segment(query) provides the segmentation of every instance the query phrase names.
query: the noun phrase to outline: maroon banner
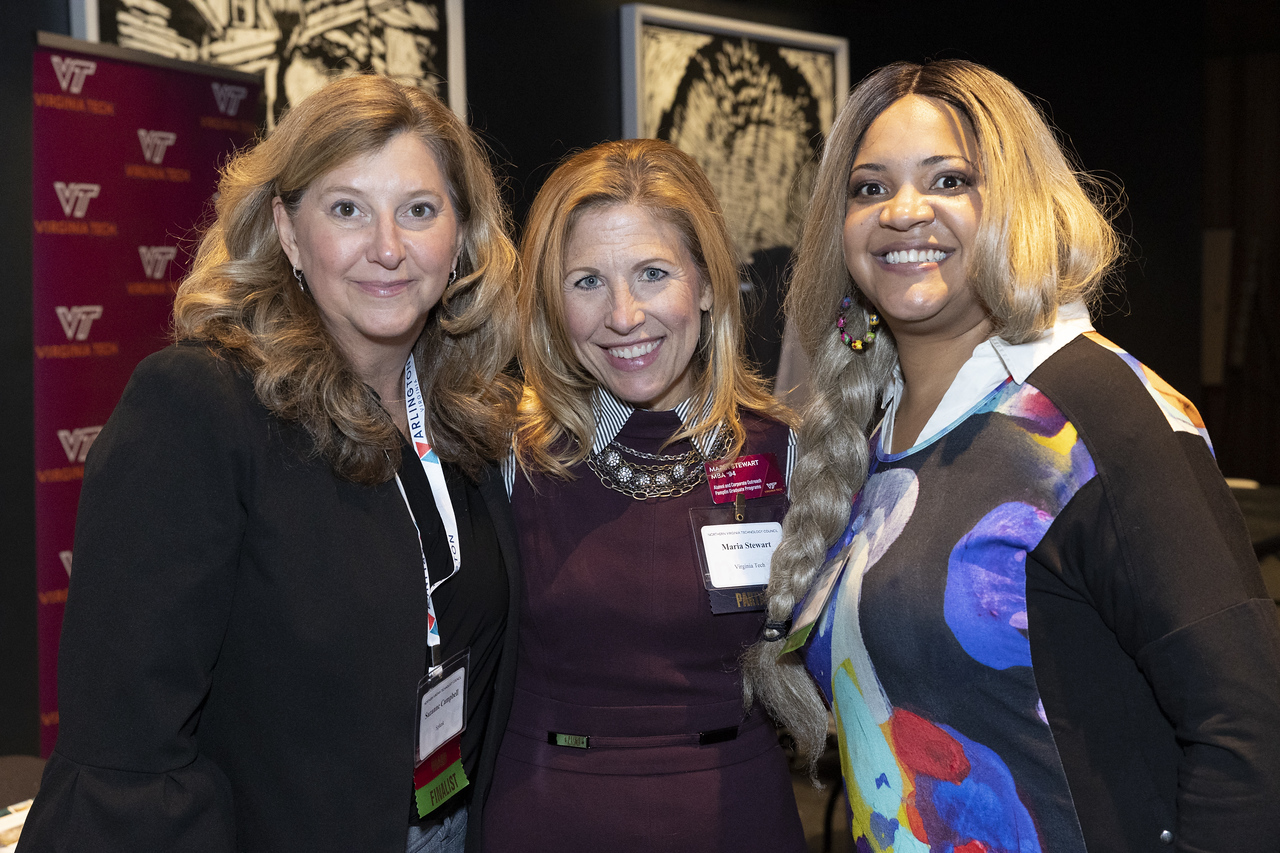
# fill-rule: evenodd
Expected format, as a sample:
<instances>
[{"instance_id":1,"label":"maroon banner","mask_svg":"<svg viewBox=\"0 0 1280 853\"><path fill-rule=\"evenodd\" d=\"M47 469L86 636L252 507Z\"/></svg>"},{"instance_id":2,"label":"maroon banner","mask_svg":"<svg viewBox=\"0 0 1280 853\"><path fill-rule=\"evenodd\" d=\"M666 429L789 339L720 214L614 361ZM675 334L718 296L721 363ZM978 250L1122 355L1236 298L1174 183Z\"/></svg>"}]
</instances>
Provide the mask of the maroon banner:
<instances>
[{"instance_id":1,"label":"maroon banner","mask_svg":"<svg viewBox=\"0 0 1280 853\"><path fill-rule=\"evenodd\" d=\"M186 271L199 226L209 220L218 167L232 150L253 138L260 85L245 75L188 63L157 65L153 56L43 35L34 56L33 269L34 408L39 677L42 755L51 753L57 730L56 662L58 642L73 559L73 529L86 455L139 360L166 345L174 289Z\"/></svg>"}]
</instances>

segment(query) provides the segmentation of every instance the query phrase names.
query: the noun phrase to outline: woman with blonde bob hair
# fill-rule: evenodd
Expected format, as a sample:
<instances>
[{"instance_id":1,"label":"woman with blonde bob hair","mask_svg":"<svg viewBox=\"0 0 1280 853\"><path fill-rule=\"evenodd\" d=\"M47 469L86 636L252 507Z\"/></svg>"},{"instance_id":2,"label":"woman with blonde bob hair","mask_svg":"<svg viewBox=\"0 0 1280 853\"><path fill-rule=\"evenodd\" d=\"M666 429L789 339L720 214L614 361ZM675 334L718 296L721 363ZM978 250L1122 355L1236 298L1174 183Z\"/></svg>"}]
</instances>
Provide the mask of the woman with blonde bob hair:
<instances>
[{"instance_id":1,"label":"woman with blonde bob hair","mask_svg":"<svg viewBox=\"0 0 1280 853\"><path fill-rule=\"evenodd\" d=\"M972 62L887 65L854 88L826 143L785 310L811 364L811 390L792 487L793 502L772 567L766 633L748 655L748 692L788 724L811 757L825 744L828 706L834 714L855 842L860 850L1047 850L1270 849L1280 828L1274 804L1280 796L1280 635L1238 512L1216 466L1203 424L1190 402L1090 326L1088 310L1119 253L1099 184L1073 167L1042 115L1010 81Z\"/></svg>"},{"instance_id":2,"label":"woman with blonde bob hair","mask_svg":"<svg viewBox=\"0 0 1280 853\"><path fill-rule=\"evenodd\" d=\"M707 531L734 520L734 503L716 510L716 494L733 501L731 470L775 471L768 485L743 493L742 517L775 526L786 506L781 462L789 451L789 430L758 376L744 363L738 270L720 209L709 181L691 158L663 141L637 139L598 145L565 161L548 179L533 204L522 247L520 353L526 384L517 422L510 486L524 572L516 693L487 809L487 851L804 851L804 841L783 756L772 724L759 708L744 713L737 657L760 632L760 594L768 564L728 585L705 573L698 553ZM712 552L712 573L724 561Z\"/></svg>"},{"instance_id":3,"label":"woman with blonde bob hair","mask_svg":"<svg viewBox=\"0 0 1280 853\"><path fill-rule=\"evenodd\" d=\"M89 456L77 525L77 560L60 652L61 732L22 841L30 850L237 851L278 850L461 851L467 836L478 846L482 807L514 684L517 561L507 499L493 463L508 447L517 386L502 373L514 353L516 254L485 153L466 125L433 95L369 74L336 80L291 109L271 135L230 159L220 179L216 213L175 301L175 345L142 361ZM442 682L465 683L465 699L441 745L418 737L418 723ZM431 796L441 758L453 797Z\"/></svg>"}]
</instances>

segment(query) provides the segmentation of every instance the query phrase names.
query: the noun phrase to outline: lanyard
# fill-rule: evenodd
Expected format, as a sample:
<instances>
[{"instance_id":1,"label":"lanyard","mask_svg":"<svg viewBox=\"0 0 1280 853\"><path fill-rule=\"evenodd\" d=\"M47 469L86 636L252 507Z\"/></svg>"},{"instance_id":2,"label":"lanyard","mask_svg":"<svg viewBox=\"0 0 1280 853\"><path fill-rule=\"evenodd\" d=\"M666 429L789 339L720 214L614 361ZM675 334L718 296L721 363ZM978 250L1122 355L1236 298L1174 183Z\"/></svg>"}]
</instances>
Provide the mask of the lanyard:
<instances>
[{"instance_id":1,"label":"lanyard","mask_svg":"<svg viewBox=\"0 0 1280 853\"><path fill-rule=\"evenodd\" d=\"M442 584L459 571L461 565L456 518L439 458L433 450L425 431L425 406L416 372L412 353L405 367L404 388L411 440L429 481L437 510L443 524L453 564L450 574L433 584L430 578L420 532L402 483L397 475L396 481L418 534L428 598L428 640L433 675L443 662L439 627L431 594Z\"/></svg>"}]
</instances>

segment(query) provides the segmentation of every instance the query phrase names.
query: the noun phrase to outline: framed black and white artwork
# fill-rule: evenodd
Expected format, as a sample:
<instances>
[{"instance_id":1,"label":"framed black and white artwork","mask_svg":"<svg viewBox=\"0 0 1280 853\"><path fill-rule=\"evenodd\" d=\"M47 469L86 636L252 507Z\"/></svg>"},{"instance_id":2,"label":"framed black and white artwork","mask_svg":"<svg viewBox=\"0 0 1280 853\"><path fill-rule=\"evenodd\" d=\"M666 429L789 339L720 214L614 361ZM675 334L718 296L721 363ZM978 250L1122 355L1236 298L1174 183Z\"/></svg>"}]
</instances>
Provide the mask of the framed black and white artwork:
<instances>
[{"instance_id":1,"label":"framed black and white artwork","mask_svg":"<svg viewBox=\"0 0 1280 853\"><path fill-rule=\"evenodd\" d=\"M72 35L91 41L102 41L183 60L212 63L263 76L267 128L272 127L286 107L318 89L330 77L369 69L435 93L465 118L465 74L462 0L380 0L376 3L347 0L71 0Z\"/></svg>"},{"instance_id":2,"label":"framed black and white artwork","mask_svg":"<svg viewBox=\"0 0 1280 853\"><path fill-rule=\"evenodd\" d=\"M781 332L774 328L782 276L798 238L821 147L849 87L848 42L843 38L643 4L622 6L623 136L663 138L692 156L706 172L719 197L733 242L748 273L743 290L760 289L746 300L760 318L749 337L757 360L768 375L775 364Z\"/></svg>"}]
</instances>

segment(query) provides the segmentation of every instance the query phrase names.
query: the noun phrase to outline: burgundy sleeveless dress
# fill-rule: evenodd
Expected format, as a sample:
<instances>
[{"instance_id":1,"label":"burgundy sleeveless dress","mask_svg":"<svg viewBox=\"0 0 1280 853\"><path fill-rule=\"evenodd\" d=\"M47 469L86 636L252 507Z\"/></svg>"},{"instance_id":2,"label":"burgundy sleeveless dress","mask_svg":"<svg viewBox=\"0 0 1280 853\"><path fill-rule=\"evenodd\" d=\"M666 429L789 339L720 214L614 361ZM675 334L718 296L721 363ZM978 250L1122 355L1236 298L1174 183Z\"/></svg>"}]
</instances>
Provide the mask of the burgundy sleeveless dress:
<instances>
[{"instance_id":1,"label":"burgundy sleeveless dress","mask_svg":"<svg viewBox=\"0 0 1280 853\"><path fill-rule=\"evenodd\" d=\"M516 693L485 812L486 851L652 851L804 853L805 844L785 759L768 716L759 708L743 714L738 656L757 636L764 614L757 612L712 615L693 543L689 509L713 505L707 484L677 498L638 500L606 488L585 463L572 481L517 475L512 498L524 577ZM655 454L681 423L674 412L635 411L616 439L624 446ZM789 432L784 425L747 414L747 453L771 452L784 462ZM585 735L589 747L563 745ZM660 452L678 453L689 448L683 442Z\"/></svg>"}]
</instances>

